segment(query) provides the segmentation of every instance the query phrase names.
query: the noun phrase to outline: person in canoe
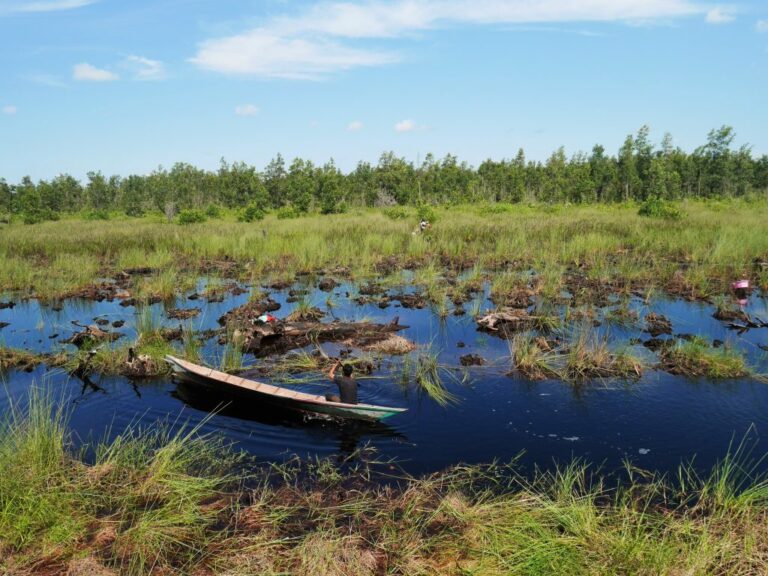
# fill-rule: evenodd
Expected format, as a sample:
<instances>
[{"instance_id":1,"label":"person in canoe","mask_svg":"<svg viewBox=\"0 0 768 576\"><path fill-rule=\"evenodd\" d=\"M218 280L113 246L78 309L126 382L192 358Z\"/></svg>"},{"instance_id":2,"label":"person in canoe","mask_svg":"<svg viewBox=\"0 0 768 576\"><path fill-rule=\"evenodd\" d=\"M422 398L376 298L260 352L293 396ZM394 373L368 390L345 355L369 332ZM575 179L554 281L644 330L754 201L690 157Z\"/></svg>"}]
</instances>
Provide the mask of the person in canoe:
<instances>
[{"instance_id":1,"label":"person in canoe","mask_svg":"<svg viewBox=\"0 0 768 576\"><path fill-rule=\"evenodd\" d=\"M326 400L332 402L339 402L349 404L358 404L357 393L358 385L353 375L353 369L350 363L344 364L342 368L342 375L336 374L337 369L342 366L341 361L337 361L330 370L328 374L329 378L338 386L339 391L339 395L330 393L326 394Z\"/></svg>"}]
</instances>

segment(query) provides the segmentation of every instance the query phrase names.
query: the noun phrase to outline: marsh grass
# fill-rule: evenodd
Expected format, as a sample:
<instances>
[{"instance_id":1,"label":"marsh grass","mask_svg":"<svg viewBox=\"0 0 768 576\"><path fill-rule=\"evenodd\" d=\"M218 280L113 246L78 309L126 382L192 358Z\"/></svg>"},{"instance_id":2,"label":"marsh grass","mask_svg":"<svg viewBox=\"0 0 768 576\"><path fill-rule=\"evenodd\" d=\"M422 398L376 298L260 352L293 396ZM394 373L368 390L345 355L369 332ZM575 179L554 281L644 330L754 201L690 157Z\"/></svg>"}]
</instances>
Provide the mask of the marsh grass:
<instances>
[{"instance_id":1,"label":"marsh grass","mask_svg":"<svg viewBox=\"0 0 768 576\"><path fill-rule=\"evenodd\" d=\"M381 574L572 574L761 574L768 571L768 532L765 528L768 499L768 482L746 436L708 475L684 464L674 480L628 466L622 481L610 480L580 461L524 476L512 465L459 466L421 478L400 477L395 484L370 482L380 473L362 460L344 469L327 459L297 460L255 468L214 437L201 436L199 428L181 426L126 430L112 441L93 444L88 465L78 457L67 428L66 403L34 386L27 401L11 405L0 422L0 571L10 575L36 573L74 573L76 567L90 566L90 573L153 574L161 573L362 575Z\"/></svg>"},{"instance_id":2,"label":"marsh grass","mask_svg":"<svg viewBox=\"0 0 768 576\"><path fill-rule=\"evenodd\" d=\"M0 373L12 369L30 370L39 364L44 362L45 358L29 351L5 346L0 343Z\"/></svg>"},{"instance_id":3,"label":"marsh grass","mask_svg":"<svg viewBox=\"0 0 768 576\"><path fill-rule=\"evenodd\" d=\"M671 373L693 377L699 377L703 376L711 379L736 378L750 375L751 371L747 364L743 355L729 344L716 348L710 346L706 340L700 337L695 337L690 341L678 341L673 345L663 349L661 355L663 368Z\"/></svg>"},{"instance_id":4,"label":"marsh grass","mask_svg":"<svg viewBox=\"0 0 768 576\"><path fill-rule=\"evenodd\" d=\"M219 369L224 372L237 372L243 368L244 354L243 348L245 343L243 334L238 329L228 329L227 334L226 343L221 353L221 357L219 363Z\"/></svg>"},{"instance_id":5,"label":"marsh grass","mask_svg":"<svg viewBox=\"0 0 768 576\"><path fill-rule=\"evenodd\" d=\"M546 339L531 332L518 334L513 337L509 345L513 367L526 377L536 380L546 378L555 378L572 383L580 383L596 380L619 379L623 380L639 378L646 367L642 361L625 349L610 349L606 337L599 337L595 331L585 325L577 329L559 345L551 345Z\"/></svg>"},{"instance_id":6,"label":"marsh grass","mask_svg":"<svg viewBox=\"0 0 768 576\"><path fill-rule=\"evenodd\" d=\"M459 397L447 388L447 383L462 384L466 381L467 376L465 372L458 372L449 366L442 365L439 361L439 353L429 346L420 347L417 353L404 355L401 365L400 385L407 390L412 384L416 385L418 394L426 396L441 406L445 407L459 402Z\"/></svg>"},{"instance_id":7,"label":"marsh grass","mask_svg":"<svg viewBox=\"0 0 768 576\"><path fill-rule=\"evenodd\" d=\"M73 217L29 226L17 222L5 227L0 242L0 290L22 291L44 299L53 299L127 267L148 266L156 270L152 276L135 279L133 290L141 297L170 297L208 273L208 264L226 259L240 265L242 280L252 279L256 285L270 276L293 282L297 272L346 266L355 280L382 274L381 262L391 260L384 274L406 266L414 268L415 284L426 287L444 285L444 269L469 268L468 289L485 270L493 277L506 276L496 288L522 286L522 274L534 269L537 275L530 287L546 298L557 298L565 286L567 268L576 264L588 279L604 282L668 289L690 298L704 298L726 293L733 275L746 270L756 286L765 280L765 271L755 270L753 261L768 254L768 239L761 231L768 214L768 204L730 201L727 219L705 202L686 202L684 224L637 217L635 205L566 207L522 207L489 216L476 206L436 209L439 216L428 239L412 235L411 222L387 219L379 210L361 210L334 216L309 215L283 221L269 214L257 227L225 218L188 227L171 226L154 217L84 222Z\"/></svg>"},{"instance_id":8,"label":"marsh grass","mask_svg":"<svg viewBox=\"0 0 768 576\"><path fill-rule=\"evenodd\" d=\"M223 489L237 485L229 470L241 458L232 453L219 441L201 436L198 428L180 427L175 433L161 426L153 432L128 429L111 443L96 445L94 464L86 465L74 457L72 441L67 429L66 403L52 393L33 386L26 404L12 404L0 425L0 541L3 548L0 569L9 574L54 570L64 559L82 557L82 549L89 549L109 565L116 566L125 574L147 574L155 570L184 569L203 560L217 535L211 531L216 521L217 509L209 505L221 497Z\"/></svg>"},{"instance_id":9,"label":"marsh grass","mask_svg":"<svg viewBox=\"0 0 768 576\"><path fill-rule=\"evenodd\" d=\"M508 341L513 367L526 377L535 380L547 378L559 378L559 373L557 366L557 353L549 348L545 343L542 347L541 339L530 332L516 334L512 339Z\"/></svg>"},{"instance_id":10,"label":"marsh grass","mask_svg":"<svg viewBox=\"0 0 768 576\"><path fill-rule=\"evenodd\" d=\"M568 344L568 349L565 354L566 362L562 373L563 379L571 381L583 381L598 378L639 378L642 374L644 367L641 361L626 350L615 351L610 348L606 339L597 336L595 332L586 328L580 328Z\"/></svg>"}]
</instances>

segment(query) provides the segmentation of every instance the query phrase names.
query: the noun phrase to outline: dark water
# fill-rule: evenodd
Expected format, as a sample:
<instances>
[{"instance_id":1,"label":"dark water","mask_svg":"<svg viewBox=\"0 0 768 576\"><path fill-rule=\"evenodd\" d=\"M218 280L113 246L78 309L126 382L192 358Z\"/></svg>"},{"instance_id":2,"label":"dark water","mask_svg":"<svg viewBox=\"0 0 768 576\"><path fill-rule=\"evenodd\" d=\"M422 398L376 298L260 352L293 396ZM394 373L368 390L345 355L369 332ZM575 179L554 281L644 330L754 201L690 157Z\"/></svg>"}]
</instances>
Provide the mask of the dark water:
<instances>
[{"instance_id":1,"label":"dark water","mask_svg":"<svg viewBox=\"0 0 768 576\"><path fill-rule=\"evenodd\" d=\"M597 382L576 387L559 381L533 382L507 374L510 366L508 342L478 331L470 315L441 320L431 309L410 310L394 306L383 310L374 305L357 306L353 286L341 286L331 294L312 290L308 301L324 310L330 295L334 305L332 315L348 320L365 319L387 322L397 315L408 328L401 334L439 353L447 388L458 397L458 404L443 407L401 381L400 360L385 358L373 377L360 380L361 402L408 407L408 411L377 426L302 420L259 410L258 406L239 405L209 416L216 403L168 380L140 381L94 377L90 386L59 371L11 372L2 376L5 386L0 389L0 411L6 410L10 399L23 399L33 382L50 384L71 407L71 426L81 440L114 436L129 425L155 426L158 421L197 423L208 417L202 429L222 434L259 458L281 460L296 454L316 456L344 455L364 446L374 447L379 459L395 461L414 474L437 470L458 462L477 463L510 459L522 453L521 465L546 467L578 457L602 465L606 471L618 469L626 459L647 470L674 471L681 462L692 460L703 472L726 453L730 443L749 433L757 453L768 452L759 437L768 432L768 384L749 379L721 381L693 380L652 371L636 382ZM66 301L59 313L34 301L19 302L15 308L0 310L0 321L11 324L0 331L0 344L39 351L55 351L63 346L59 341L77 330L70 322L91 323L96 316L127 323L119 330L132 339L137 310L106 302L98 302ZM631 306L642 316L651 310L669 317L676 332L723 340L743 351L757 372L768 372L766 354L757 345L768 345L768 329L755 329L738 336L712 317L714 306L660 298L647 305L636 299ZM217 327L216 318L248 300L247 293L215 304L178 298L178 307L201 306L204 314L189 322L198 329ZM649 338L636 327L626 328L605 322L597 330L617 346L625 346L631 337ZM461 370L459 355L476 352L487 360L487 366ZM753 294L746 310L768 319L767 301ZM204 357L215 366L223 353L214 338L204 346ZM321 393L331 388L319 373L314 381L301 384L301 389ZM271 296L283 304L277 315L286 315L296 304L285 304L286 291L273 292ZM647 349L635 345L631 351L653 358ZM475 306L494 308L482 294ZM152 312L163 318L163 304L153 305ZM337 350L332 344L323 347L331 355ZM257 365L260 361L246 356L245 363ZM164 320L166 325L175 326L180 322Z\"/></svg>"}]
</instances>

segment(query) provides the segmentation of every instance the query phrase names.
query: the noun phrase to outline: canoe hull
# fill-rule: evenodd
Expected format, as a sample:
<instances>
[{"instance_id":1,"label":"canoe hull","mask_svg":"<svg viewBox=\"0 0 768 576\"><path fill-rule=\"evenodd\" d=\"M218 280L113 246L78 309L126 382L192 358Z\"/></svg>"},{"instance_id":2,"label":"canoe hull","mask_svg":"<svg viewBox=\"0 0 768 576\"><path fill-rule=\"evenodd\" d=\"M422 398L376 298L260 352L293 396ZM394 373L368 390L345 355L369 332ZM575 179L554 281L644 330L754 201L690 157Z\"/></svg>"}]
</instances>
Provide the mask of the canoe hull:
<instances>
[{"instance_id":1,"label":"canoe hull","mask_svg":"<svg viewBox=\"0 0 768 576\"><path fill-rule=\"evenodd\" d=\"M407 409L363 404L353 405L326 401L324 397L307 394L231 376L169 356L165 359L171 366L177 379L216 395L225 395L230 398L311 414L340 418L371 421L381 420L405 411Z\"/></svg>"}]
</instances>

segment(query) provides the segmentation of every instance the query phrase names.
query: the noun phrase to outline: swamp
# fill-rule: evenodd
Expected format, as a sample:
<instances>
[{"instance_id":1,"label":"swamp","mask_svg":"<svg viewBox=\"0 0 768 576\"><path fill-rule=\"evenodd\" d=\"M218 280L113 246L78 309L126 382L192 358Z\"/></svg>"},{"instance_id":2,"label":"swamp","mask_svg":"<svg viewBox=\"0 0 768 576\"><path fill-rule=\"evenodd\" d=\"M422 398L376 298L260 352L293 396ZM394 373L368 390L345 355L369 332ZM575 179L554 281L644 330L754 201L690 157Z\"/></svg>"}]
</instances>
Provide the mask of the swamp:
<instances>
[{"instance_id":1,"label":"swamp","mask_svg":"<svg viewBox=\"0 0 768 576\"><path fill-rule=\"evenodd\" d=\"M178 225L157 216L4 225L0 239L0 406L6 416L0 434L0 547L8 573L127 573L270 574L290 572L339 574L666 573L674 566L692 573L759 573L765 566L766 464L759 439L768 419L768 203L683 201L680 219L645 217L632 202L606 206L484 205L432 208L430 229L417 234L417 210L356 209L344 214L241 222L226 212L206 222ZM342 421L218 398L175 380L163 358L168 354L262 382L321 395L334 388L326 374L338 358L354 367L361 402L408 409L380 423ZM735 280L748 280L749 289L733 289Z\"/></svg>"}]
</instances>

